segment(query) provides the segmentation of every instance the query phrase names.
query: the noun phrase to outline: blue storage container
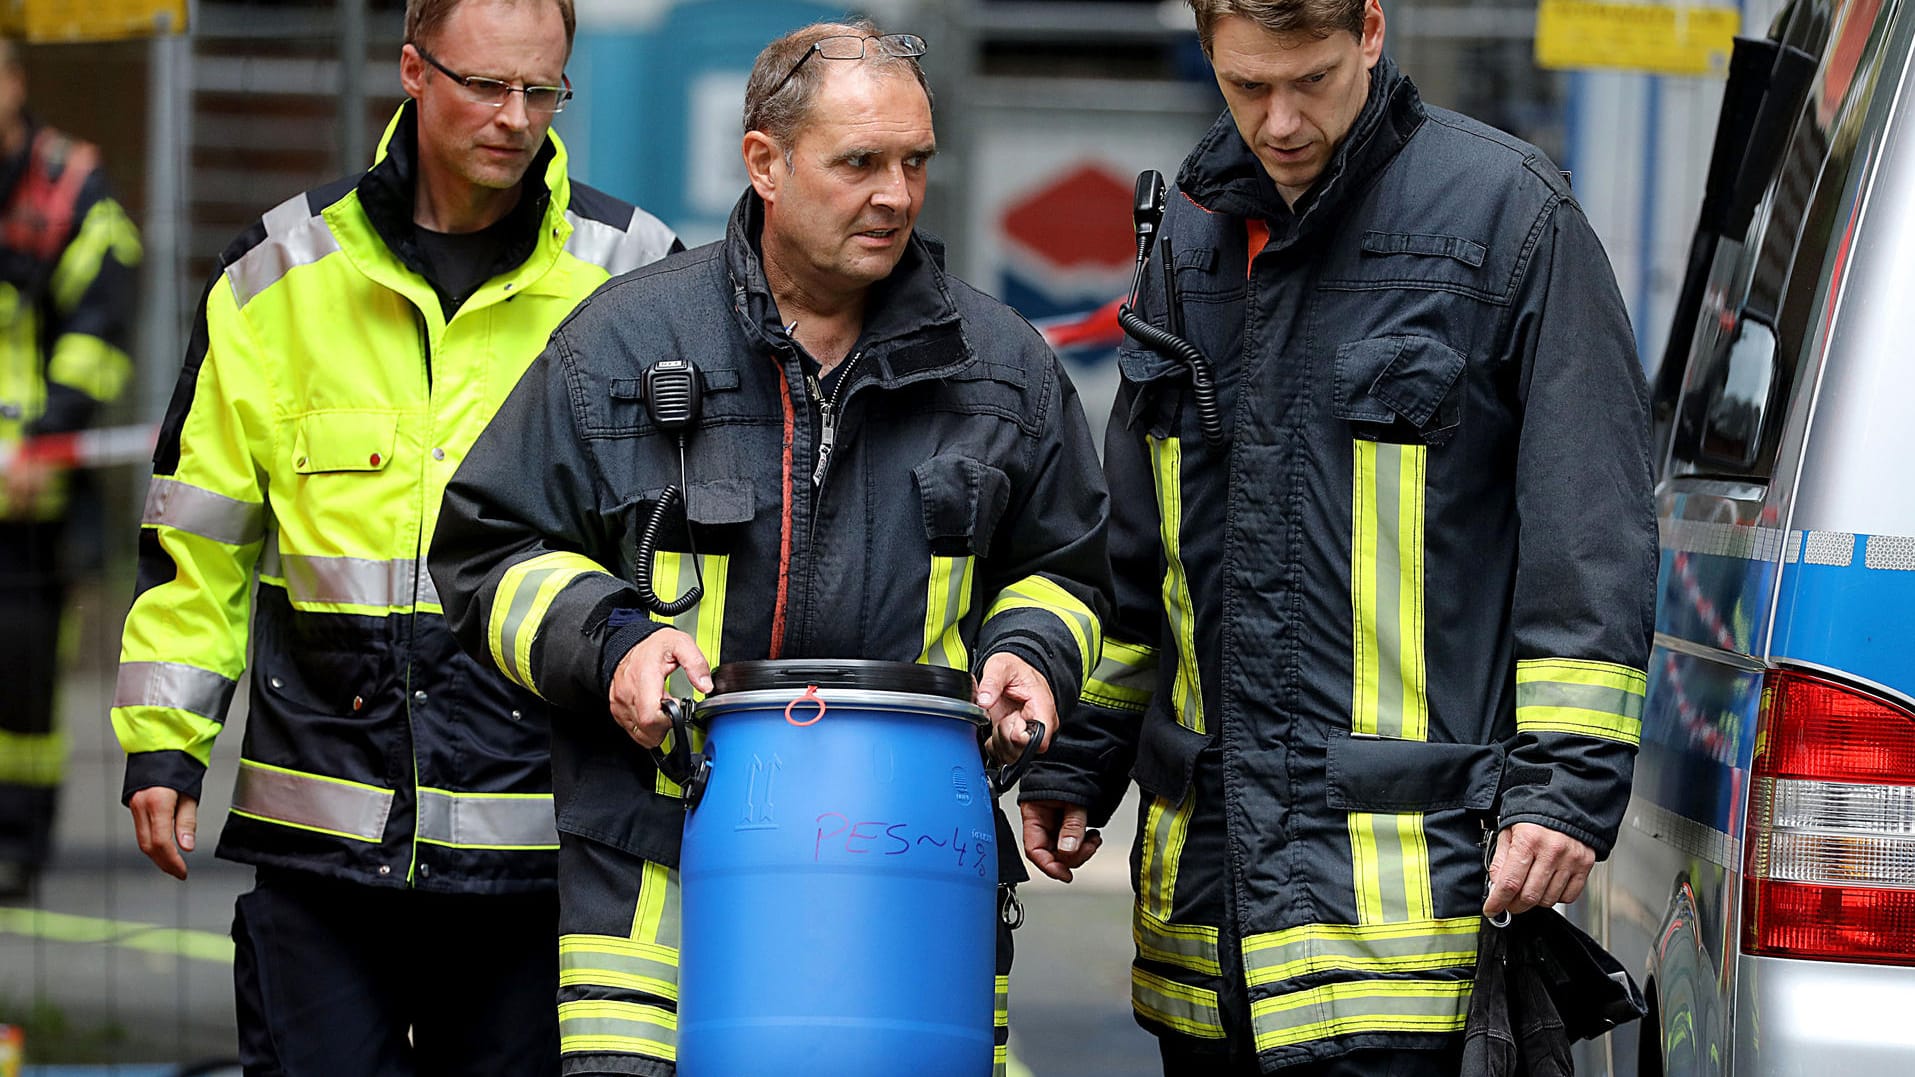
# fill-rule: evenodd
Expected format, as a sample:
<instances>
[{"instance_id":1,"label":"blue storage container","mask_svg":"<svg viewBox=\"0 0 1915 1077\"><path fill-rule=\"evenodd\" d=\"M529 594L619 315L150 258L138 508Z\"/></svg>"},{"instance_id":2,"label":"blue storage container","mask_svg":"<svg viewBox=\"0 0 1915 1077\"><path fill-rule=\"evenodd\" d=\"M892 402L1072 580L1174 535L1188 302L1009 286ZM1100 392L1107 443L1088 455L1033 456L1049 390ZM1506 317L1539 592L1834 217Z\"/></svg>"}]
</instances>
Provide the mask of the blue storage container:
<instances>
[{"instance_id":1,"label":"blue storage container","mask_svg":"<svg viewBox=\"0 0 1915 1077\"><path fill-rule=\"evenodd\" d=\"M678 1040L679 1070L687 1077L775 1074L791 1077L986 1077L992 1068L997 862L992 790L978 745L985 714L971 703L971 678L961 671L899 663L786 661L727 664L715 672L714 693L698 706L696 722L707 729L708 781L687 819L681 863L683 924Z\"/></svg>"}]
</instances>

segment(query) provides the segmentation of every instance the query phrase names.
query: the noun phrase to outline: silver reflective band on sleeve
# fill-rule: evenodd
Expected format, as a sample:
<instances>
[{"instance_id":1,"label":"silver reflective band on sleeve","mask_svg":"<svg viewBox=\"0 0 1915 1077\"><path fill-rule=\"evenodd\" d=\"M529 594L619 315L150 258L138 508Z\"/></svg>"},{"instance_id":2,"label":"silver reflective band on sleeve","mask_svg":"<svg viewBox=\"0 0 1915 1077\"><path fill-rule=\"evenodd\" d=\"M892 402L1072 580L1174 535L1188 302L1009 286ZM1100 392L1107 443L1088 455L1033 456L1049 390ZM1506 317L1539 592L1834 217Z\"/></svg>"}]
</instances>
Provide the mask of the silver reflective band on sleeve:
<instances>
[{"instance_id":1,"label":"silver reflective band on sleeve","mask_svg":"<svg viewBox=\"0 0 1915 1077\"><path fill-rule=\"evenodd\" d=\"M322 603L381 607L393 607L417 604L439 605L439 596L429 574L421 563L412 559L379 560L281 554L275 559L262 559L262 574L272 575L271 568L283 573L290 600L296 603Z\"/></svg>"},{"instance_id":2,"label":"silver reflective band on sleeve","mask_svg":"<svg viewBox=\"0 0 1915 1077\"><path fill-rule=\"evenodd\" d=\"M418 834L421 841L464 848L524 849L529 848L555 848L559 844L551 795L460 793L428 788L419 789Z\"/></svg>"},{"instance_id":3,"label":"silver reflective band on sleeve","mask_svg":"<svg viewBox=\"0 0 1915 1077\"><path fill-rule=\"evenodd\" d=\"M113 707L155 706L183 710L213 721L222 721L237 686L236 681L197 667L168 662L124 662L119 666Z\"/></svg>"},{"instance_id":4,"label":"silver reflective band on sleeve","mask_svg":"<svg viewBox=\"0 0 1915 1077\"><path fill-rule=\"evenodd\" d=\"M263 217L268 236L226 269L225 275L231 283L237 306L242 307L297 267L313 263L341 249L324 217L311 212L306 195L302 193L280 204Z\"/></svg>"},{"instance_id":5,"label":"silver reflective band on sleeve","mask_svg":"<svg viewBox=\"0 0 1915 1077\"><path fill-rule=\"evenodd\" d=\"M599 266L616 276L662 258L669 252L672 239L670 230L642 210L634 209L632 218L625 230L566 210L566 217L574 229L565 246L566 251L579 259Z\"/></svg>"},{"instance_id":6,"label":"silver reflective band on sleeve","mask_svg":"<svg viewBox=\"0 0 1915 1077\"><path fill-rule=\"evenodd\" d=\"M373 843L383 838L394 794L393 790L270 766L242 758L232 800L232 813L256 819Z\"/></svg>"},{"instance_id":7,"label":"silver reflective band on sleeve","mask_svg":"<svg viewBox=\"0 0 1915 1077\"><path fill-rule=\"evenodd\" d=\"M442 604L433 579L424 563L417 563L414 597L415 606L438 606Z\"/></svg>"},{"instance_id":8,"label":"silver reflective band on sleeve","mask_svg":"<svg viewBox=\"0 0 1915 1077\"><path fill-rule=\"evenodd\" d=\"M143 526L165 526L228 545L245 545L262 539L265 528L265 510L263 505L244 502L170 478L154 477L150 483L141 519Z\"/></svg>"}]
</instances>

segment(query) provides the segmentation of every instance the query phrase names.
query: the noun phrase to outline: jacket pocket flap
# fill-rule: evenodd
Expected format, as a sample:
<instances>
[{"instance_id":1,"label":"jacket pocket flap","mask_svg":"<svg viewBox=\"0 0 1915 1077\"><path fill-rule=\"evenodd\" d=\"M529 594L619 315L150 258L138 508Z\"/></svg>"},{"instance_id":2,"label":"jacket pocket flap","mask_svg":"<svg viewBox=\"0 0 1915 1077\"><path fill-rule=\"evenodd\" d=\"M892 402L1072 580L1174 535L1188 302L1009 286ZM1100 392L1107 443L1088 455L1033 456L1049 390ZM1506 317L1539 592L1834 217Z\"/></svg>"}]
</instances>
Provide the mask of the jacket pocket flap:
<instances>
[{"instance_id":1,"label":"jacket pocket flap","mask_svg":"<svg viewBox=\"0 0 1915 1077\"><path fill-rule=\"evenodd\" d=\"M1484 245L1459 237L1429 234L1395 233L1368 230L1362 238L1361 247L1364 254L1383 255L1404 254L1450 258L1474 268L1481 268L1486 258L1487 250Z\"/></svg>"},{"instance_id":2,"label":"jacket pocket flap","mask_svg":"<svg viewBox=\"0 0 1915 1077\"><path fill-rule=\"evenodd\" d=\"M1330 741L1328 756L1328 802L1338 810L1397 813L1461 808L1486 813L1494 808L1505 759L1502 746L1441 743L1351 736Z\"/></svg>"},{"instance_id":3,"label":"jacket pocket flap","mask_svg":"<svg viewBox=\"0 0 1915 1077\"><path fill-rule=\"evenodd\" d=\"M979 360L953 371L947 376L949 380L961 382L989 381L1024 389L1029 385L1024 369L1016 365Z\"/></svg>"},{"instance_id":4,"label":"jacket pocket flap","mask_svg":"<svg viewBox=\"0 0 1915 1077\"><path fill-rule=\"evenodd\" d=\"M1149 349L1134 345L1126 337L1126 343L1119 349L1118 364L1121 375L1126 380L1139 385L1181 375L1185 372L1185 368L1180 361L1165 357Z\"/></svg>"},{"instance_id":5,"label":"jacket pocket flap","mask_svg":"<svg viewBox=\"0 0 1915 1077\"><path fill-rule=\"evenodd\" d=\"M691 483L686 491L686 515L692 522L702 525L729 525L749 522L755 515L754 492L750 481L741 479L726 479Z\"/></svg>"},{"instance_id":6,"label":"jacket pocket flap","mask_svg":"<svg viewBox=\"0 0 1915 1077\"><path fill-rule=\"evenodd\" d=\"M1386 424L1399 415L1420 429L1427 428L1453 389L1466 364L1463 356L1439 341L1427 337L1395 336L1354 341L1339 347L1333 368L1336 413L1345 420Z\"/></svg>"},{"instance_id":7,"label":"jacket pocket flap","mask_svg":"<svg viewBox=\"0 0 1915 1077\"><path fill-rule=\"evenodd\" d=\"M741 383L741 376L735 368L714 368L699 370L702 391L717 392L737 390ZM609 395L612 399L624 401L643 401L643 378L614 378L610 380Z\"/></svg>"},{"instance_id":8,"label":"jacket pocket flap","mask_svg":"<svg viewBox=\"0 0 1915 1077\"><path fill-rule=\"evenodd\" d=\"M996 525L1008 505L1010 480L1002 470L961 454L945 453L928 458L912 470L921 498L925 533L934 554L949 556L960 553L982 556L989 552Z\"/></svg>"},{"instance_id":9,"label":"jacket pocket flap","mask_svg":"<svg viewBox=\"0 0 1915 1077\"><path fill-rule=\"evenodd\" d=\"M1143 790L1153 795L1175 801L1181 801L1189 786L1197 756L1210 743L1210 737L1178 723L1166 713L1153 710L1146 718L1140 729L1138 748L1131 776Z\"/></svg>"},{"instance_id":10,"label":"jacket pocket flap","mask_svg":"<svg viewBox=\"0 0 1915 1077\"><path fill-rule=\"evenodd\" d=\"M387 411L330 410L308 413L297 420L294 441L294 471L300 474L347 471L376 471L384 469L392 458L399 422L399 413Z\"/></svg>"}]
</instances>

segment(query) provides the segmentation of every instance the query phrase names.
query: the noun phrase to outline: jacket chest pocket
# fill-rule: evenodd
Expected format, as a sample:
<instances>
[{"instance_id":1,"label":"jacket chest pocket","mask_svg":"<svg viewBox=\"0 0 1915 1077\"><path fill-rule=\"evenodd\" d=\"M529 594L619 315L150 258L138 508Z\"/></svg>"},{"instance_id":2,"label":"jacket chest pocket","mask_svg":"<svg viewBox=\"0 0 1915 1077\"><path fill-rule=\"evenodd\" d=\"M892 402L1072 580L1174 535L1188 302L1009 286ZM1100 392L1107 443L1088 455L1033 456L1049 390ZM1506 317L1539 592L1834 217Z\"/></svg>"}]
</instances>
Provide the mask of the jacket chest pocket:
<instances>
[{"instance_id":1,"label":"jacket chest pocket","mask_svg":"<svg viewBox=\"0 0 1915 1077\"><path fill-rule=\"evenodd\" d=\"M1356 340L1339 346L1335 357L1332 384L1334 414L1349 423L1356 438L1408 444L1442 445L1452 438L1462 422L1466 385L1463 376L1467 363L1463 355L1434 338L1400 335Z\"/></svg>"},{"instance_id":2,"label":"jacket chest pocket","mask_svg":"<svg viewBox=\"0 0 1915 1077\"><path fill-rule=\"evenodd\" d=\"M972 610L977 564L990 555L997 527L1010 501L1010 478L1000 469L970 456L945 452L921 462L911 473L920 496L924 532L929 551L925 579L923 633L918 662L958 669L969 669L970 660L964 625Z\"/></svg>"},{"instance_id":3,"label":"jacket chest pocket","mask_svg":"<svg viewBox=\"0 0 1915 1077\"><path fill-rule=\"evenodd\" d=\"M297 420L293 438L293 471L302 475L383 471L392 460L397 440L399 415L388 411L333 410L308 413Z\"/></svg>"},{"instance_id":4,"label":"jacket chest pocket","mask_svg":"<svg viewBox=\"0 0 1915 1077\"><path fill-rule=\"evenodd\" d=\"M1124 393L1129 402L1126 423L1131 430L1140 428L1152 437L1161 439L1180 436L1189 372L1178 362L1127 341L1118 358ZM1193 418L1191 426L1194 435L1196 426Z\"/></svg>"},{"instance_id":5,"label":"jacket chest pocket","mask_svg":"<svg viewBox=\"0 0 1915 1077\"><path fill-rule=\"evenodd\" d=\"M629 522L635 545L642 544L649 529L654 550L687 554L695 548L700 555L730 553L740 542L744 531L756 515L753 484L746 478L728 478L691 482L687 488L657 488L646 491L628 505Z\"/></svg>"},{"instance_id":6,"label":"jacket chest pocket","mask_svg":"<svg viewBox=\"0 0 1915 1077\"><path fill-rule=\"evenodd\" d=\"M919 492L926 538L934 555L957 556L988 556L998 522L1009 503L1010 478L1001 469L963 454L945 453L928 458L913 469L912 475Z\"/></svg>"},{"instance_id":7,"label":"jacket chest pocket","mask_svg":"<svg viewBox=\"0 0 1915 1077\"><path fill-rule=\"evenodd\" d=\"M1321 286L1340 291L1440 290L1496 303L1507 301L1513 284L1508 267L1492 257L1486 245L1460 235L1369 230L1355 236L1342 238L1328 258L1319 277Z\"/></svg>"}]
</instances>

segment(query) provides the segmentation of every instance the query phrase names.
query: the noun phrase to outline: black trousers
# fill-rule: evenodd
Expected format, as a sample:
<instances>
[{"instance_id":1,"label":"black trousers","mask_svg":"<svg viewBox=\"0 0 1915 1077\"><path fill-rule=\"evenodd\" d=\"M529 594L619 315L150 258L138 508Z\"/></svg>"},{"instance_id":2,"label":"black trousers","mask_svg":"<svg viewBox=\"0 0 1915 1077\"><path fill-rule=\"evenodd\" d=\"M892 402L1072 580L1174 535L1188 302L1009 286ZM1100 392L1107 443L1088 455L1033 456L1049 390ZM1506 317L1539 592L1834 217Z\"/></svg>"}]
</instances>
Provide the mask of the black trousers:
<instances>
[{"instance_id":1,"label":"black trousers","mask_svg":"<svg viewBox=\"0 0 1915 1077\"><path fill-rule=\"evenodd\" d=\"M369 887L302 873L259 869L254 889L238 898L233 929L240 1055L246 1077L554 1077L558 1073L557 990L557 900L555 895L452 895Z\"/></svg>"},{"instance_id":2,"label":"black trousers","mask_svg":"<svg viewBox=\"0 0 1915 1077\"><path fill-rule=\"evenodd\" d=\"M1277 1072L1279 1077L1457 1077L1461 1063L1461 1040L1459 1036L1454 1049L1439 1051L1403 1050L1361 1050L1332 1060L1286 1068ZM1231 1053L1201 1053L1182 1048L1159 1039L1165 1077L1258 1077L1262 1072L1254 1055L1247 1050Z\"/></svg>"},{"instance_id":3,"label":"black trousers","mask_svg":"<svg viewBox=\"0 0 1915 1077\"><path fill-rule=\"evenodd\" d=\"M0 742L9 758L0 759L0 860L36 868L48 859L60 773L53 738L58 677L60 624L67 589L58 556L63 525L0 523L0 683L8 686L0 701Z\"/></svg>"}]
</instances>

